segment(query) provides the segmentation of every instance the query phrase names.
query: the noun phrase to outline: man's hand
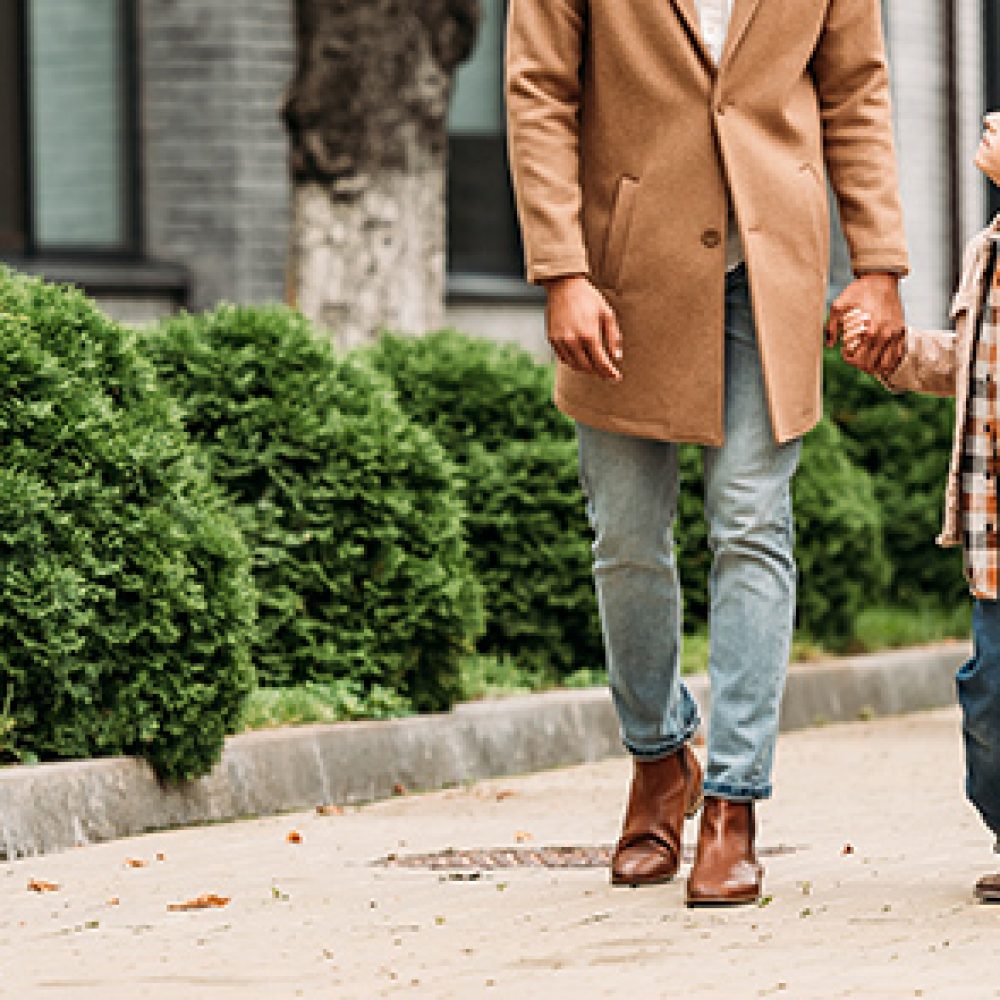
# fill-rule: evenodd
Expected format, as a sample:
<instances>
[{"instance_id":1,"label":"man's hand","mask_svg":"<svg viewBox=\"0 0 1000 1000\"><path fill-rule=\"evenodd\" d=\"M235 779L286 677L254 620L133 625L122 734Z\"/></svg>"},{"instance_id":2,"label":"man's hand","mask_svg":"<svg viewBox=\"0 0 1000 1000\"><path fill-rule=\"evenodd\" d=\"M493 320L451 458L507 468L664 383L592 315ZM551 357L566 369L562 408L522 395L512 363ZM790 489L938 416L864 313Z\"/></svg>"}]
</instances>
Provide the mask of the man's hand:
<instances>
[{"instance_id":1,"label":"man's hand","mask_svg":"<svg viewBox=\"0 0 1000 1000\"><path fill-rule=\"evenodd\" d=\"M906 353L906 329L895 330L886 337L880 337L873 332L871 316L857 309L850 309L842 317L840 328L843 334L842 345L842 357L850 364L869 374L888 380L898 367Z\"/></svg>"},{"instance_id":2,"label":"man's hand","mask_svg":"<svg viewBox=\"0 0 1000 1000\"><path fill-rule=\"evenodd\" d=\"M837 345L843 318L852 308L870 317L871 333L881 344L887 342L891 335L905 328L905 317L898 289L899 276L889 273L873 273L860 276L846 288L832 305L827 326L827 345L832 347Z\"/></svg>"},{"instance_id":3,"label":"man's hand","mask_svg":"<svg viewBox=\"0 0 1000 1000\"><path fill-rule=\"evenodd\" d=\"M604 297L584 275L574 275L551 280L545 283L547 292L546 323L548 338L557 357L571 369L612 381L620 381L622 376L617 366L622 357L622 338L614 312Z\"/></svg>"}]
</instances>

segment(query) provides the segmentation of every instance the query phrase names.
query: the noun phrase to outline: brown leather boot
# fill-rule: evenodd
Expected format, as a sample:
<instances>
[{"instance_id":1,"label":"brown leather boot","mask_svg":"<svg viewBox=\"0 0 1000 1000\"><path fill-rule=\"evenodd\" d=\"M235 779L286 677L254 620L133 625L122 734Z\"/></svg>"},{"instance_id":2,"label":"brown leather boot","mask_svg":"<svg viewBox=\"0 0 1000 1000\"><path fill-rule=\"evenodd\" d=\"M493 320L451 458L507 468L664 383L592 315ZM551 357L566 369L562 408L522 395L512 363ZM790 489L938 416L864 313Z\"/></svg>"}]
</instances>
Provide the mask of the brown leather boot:
<instances>
[{"instance_id":1,"label":"brown leather boot","mask_svg":"<svg viewBox=\"0 0 1000 1000\"><path fill-rule=\"evenodd\" d=\"M695 861L688 881L686 902L688 906L718 906L754 903L761 897L763 870L756 857L754 806L752 802L735 802L707 796L704 806Z\"/></svg>"},{"instance_id":2,"label":"brown leather boot","mask_svg":"<svg viewBox=\"0 0 1000 1000\"><path fill-rule=\"evenodd\" d=\"M702 804L702 778L701 767L689 747L685 746L662 760L650 761L634 760L633 778L622 833L614 852L611 865L611 881L613 885L636 886L659 884L670 881L678 871L681 855L681 835L685 816L693 816Z\"/></svg>"},{"instance_id":3,"label":"brown leather boot","mask_svg":"<svg viewBox=\"0 0 1000 1000\"><path fill-rule=\"evenodd\" d=\"M975 887L975 896L981 903L1000 904L1000 874L986 875L978 880Z\"/></svg>"}]
</instances>

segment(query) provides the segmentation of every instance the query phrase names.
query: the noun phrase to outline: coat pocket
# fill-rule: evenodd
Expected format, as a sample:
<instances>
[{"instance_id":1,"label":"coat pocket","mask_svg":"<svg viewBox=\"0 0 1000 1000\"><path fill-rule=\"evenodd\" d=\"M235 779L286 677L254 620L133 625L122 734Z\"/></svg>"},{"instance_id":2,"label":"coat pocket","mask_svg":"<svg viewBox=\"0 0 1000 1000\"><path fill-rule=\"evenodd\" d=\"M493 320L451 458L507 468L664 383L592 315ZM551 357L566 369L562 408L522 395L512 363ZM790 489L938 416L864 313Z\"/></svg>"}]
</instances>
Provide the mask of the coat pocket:
<instances>
[{"instance_id":1,"label":"coat pocket","mask_svg":"<svg viewBox=\"0 0 1000 1000\"><path fill-rule=\"evenodd\" d=\"M638 179L628 175L622 175L617 182L613 198L609 220L601 256L600 273L600 281L608 288L615 289L619 286L627 249L627 243L638 190Z\"/></svg>"},{"instance_id":2,"label":"coat pocket","mask_svg":"<svg viewBox=\"0 0 1000 1000\"><path fill-rule=\"evenodd\" d=\"M826 185L819 172L813 164L808 162L800 165L798 174L804 183L810 221L816 250L820 253L822 261L826 261L829 245L829 223L826 211ZM828 269L824 265L823 272Z\"/></svg>"}]
</instances>

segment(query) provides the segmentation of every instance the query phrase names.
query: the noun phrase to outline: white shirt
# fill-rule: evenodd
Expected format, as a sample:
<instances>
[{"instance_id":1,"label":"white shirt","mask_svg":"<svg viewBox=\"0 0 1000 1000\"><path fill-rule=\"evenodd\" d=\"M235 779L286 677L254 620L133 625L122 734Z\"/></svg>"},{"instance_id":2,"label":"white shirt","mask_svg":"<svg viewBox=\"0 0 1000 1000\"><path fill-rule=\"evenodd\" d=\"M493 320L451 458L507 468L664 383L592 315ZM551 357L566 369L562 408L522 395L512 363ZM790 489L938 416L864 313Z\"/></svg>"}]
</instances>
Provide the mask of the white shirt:
<instances>
[{"instance_id":1,"label":"white shirt","mask_svg":"<svg viewBox=\"0 0 1000 1000\"><path fill-rule=\"evenodd\" d=\"M696 0L701 23L702 36L716 64L720 63L728 31L732 3L731 0Z\"/></svg>"},{"instance_id":2,"label":"white shirt","mask_svg":"<svg viewBox=\"0 0 1000 1000\"><path fill-rule=\"evenodd\" d=\"M700 19L702 37L717 66L721 61L728 32L732 8L732 0L696 0ZM726 266L729 271L744 261L744 252L734 212L730 203L726 255Z\"/></svg>"}]
</instances>

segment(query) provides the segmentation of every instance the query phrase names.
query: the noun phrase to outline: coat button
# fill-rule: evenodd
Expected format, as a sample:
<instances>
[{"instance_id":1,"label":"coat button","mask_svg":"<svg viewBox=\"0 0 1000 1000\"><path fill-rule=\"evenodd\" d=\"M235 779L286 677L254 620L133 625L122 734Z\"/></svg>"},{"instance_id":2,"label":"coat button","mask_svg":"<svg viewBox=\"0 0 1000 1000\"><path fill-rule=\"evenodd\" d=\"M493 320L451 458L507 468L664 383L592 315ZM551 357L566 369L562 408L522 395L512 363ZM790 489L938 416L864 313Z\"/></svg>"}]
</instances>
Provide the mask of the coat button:
<instances>
[{"instance_id":1,"label":"coat button","mask_svg":"<svg viewBox=\"0 0 1000 1000\"><path fill-rule=\"evenodd\" d=\"M706 230L702 234L701 239L702 245L709 249L718 247L721 243L721 232L717 229L711 228Z\"/></svg>"}]
</instances>

